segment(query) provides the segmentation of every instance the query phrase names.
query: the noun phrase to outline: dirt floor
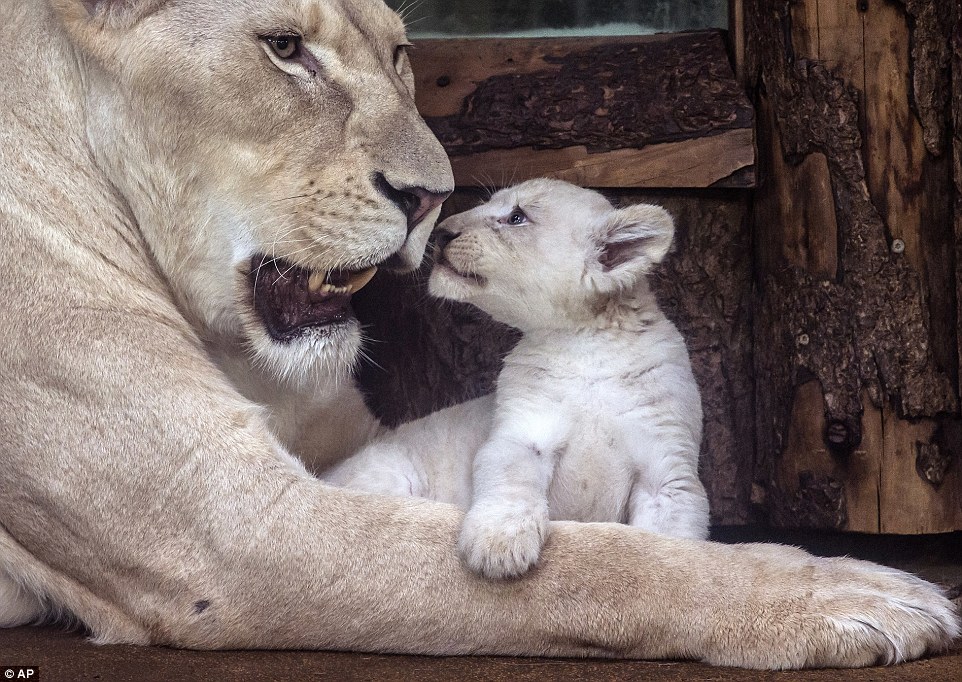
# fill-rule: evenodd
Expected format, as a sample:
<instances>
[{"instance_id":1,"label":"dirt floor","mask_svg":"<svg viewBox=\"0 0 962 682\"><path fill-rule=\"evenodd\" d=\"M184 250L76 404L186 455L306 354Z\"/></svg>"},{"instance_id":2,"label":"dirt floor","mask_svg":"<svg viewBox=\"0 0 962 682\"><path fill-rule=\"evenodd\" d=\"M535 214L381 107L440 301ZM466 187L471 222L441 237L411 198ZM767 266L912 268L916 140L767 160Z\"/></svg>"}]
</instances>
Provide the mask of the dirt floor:
<instances>
[{"instance_id":1,"label":"dirt floor","mask_svg":"<svg viewBox=\"0 0 962 682\"><path fill-rule=\"evenodd\" d=\"M962 641L948 654L896 667L848 671L830 670L775 673L716 668L688 662L647 662L496 658L492 657L448 658L367 655L329 652L198 652L124 646L93 647L82 635L51 628L19 628L0 632L0 676L6 666L37 666L41 681L101 680L107 682L270 680L417 680L427 682L438 680L649 680L653 682L672 680L740 681L744 680L825 681L829 680L962 682ZM962 533L915 538L812 534L777 534L729 528L715 533L717 539L730 542L771 539L805 547L818 554L856 556L904 568L954 590L957 598L962 584Z\"/></svg>"}]
</instances>

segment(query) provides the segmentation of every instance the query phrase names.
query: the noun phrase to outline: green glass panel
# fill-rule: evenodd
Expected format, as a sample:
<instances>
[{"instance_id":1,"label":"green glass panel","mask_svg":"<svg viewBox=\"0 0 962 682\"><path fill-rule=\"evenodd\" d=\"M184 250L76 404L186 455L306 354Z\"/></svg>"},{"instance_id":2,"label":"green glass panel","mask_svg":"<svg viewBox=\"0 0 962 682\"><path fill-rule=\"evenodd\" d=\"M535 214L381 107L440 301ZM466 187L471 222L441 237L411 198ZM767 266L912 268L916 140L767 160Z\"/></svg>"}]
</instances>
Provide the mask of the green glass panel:
<instances>
[{"instance_id":1,"label":"green glass panel","mask_svg":"<svg viewBox=\"0 0 962 682\"><path fill-rule=\"evenodd\" d=\"M548 37L602 35L631 35L678 31L712 27L726 28L728 18L728 0L386 0L388 5L404 15L411 37L460 37L477 36Z\"/></svg>"}]
</instances>

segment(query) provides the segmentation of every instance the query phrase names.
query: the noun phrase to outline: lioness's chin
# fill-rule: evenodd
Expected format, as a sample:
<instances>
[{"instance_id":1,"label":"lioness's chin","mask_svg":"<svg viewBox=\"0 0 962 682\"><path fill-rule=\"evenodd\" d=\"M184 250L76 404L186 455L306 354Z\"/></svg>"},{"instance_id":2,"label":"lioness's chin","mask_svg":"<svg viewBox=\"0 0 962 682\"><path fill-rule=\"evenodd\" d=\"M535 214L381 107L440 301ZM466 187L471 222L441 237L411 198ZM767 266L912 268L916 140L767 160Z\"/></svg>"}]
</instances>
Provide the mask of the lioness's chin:
<instances>
[{"instance_id":1,"label":"lioness's chin","mask_svg":"<svg viewBox=\"0 0 962 682\"><path fill-rule=\"evenodd\" d=\"M361 346L361 328L357 320L353 319L322 328L309 330L291 341L279 343L266 334L255 334L251 344L255 363L284 383L299 387L306 387L322 385L333 380L338 381L349 377Z\"/></svg>"},{"instance_id":2,"label":"lioness's chin","mask_svg":"<svg viewBox=\"0 0 962 682\"><path fill-rule=\"evenodd\" d=\"M243 322L242 333L253 356L253 362L282 382L302 386L315 385L348 376L359 354L362 338L360 325L351 306L351 297L371 280L378 268L372 265L315 270L296 265L287 261L255 255L238 268L239 305Z\"/></svg>"},{"instance_id":3,"label":"lioness's chin","mask_svg":"<svg viewBox=\"0 0 962 682\"><path fill-rule=\"evenodd\" d=\"M323 385L329 382L348 378L357 360L362 341L361 326L354 317L320 327L305 330L295 338L280 342L256 324L247 324L246 334L253 357L253 362L279 381L299 388Z\"/></svg>"}]
</instances>

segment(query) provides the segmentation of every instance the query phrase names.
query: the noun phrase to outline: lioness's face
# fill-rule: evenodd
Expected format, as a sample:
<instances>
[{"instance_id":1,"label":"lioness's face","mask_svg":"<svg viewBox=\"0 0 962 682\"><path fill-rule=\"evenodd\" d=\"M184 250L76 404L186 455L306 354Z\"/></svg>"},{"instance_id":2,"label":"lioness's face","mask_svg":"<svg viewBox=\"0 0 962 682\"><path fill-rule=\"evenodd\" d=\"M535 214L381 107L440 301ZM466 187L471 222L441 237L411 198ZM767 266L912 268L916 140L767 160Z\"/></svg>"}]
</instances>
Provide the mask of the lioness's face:
<instances>
[{"instance_id":1,"label":"lioness's face","mask_svg":"<svg viewBox=\"0 0 962 682\"><path fill-rule=\"evenodd\" d=\"M90 129L100 161L125 196L180 301L206 332L240 335L264 361L287 373L299 373L302 365L342 364L353 358L360 336L349 298L384 265L403 270L417 265L441 203L454 186L446 155L416 111L403 22L379 0L55 0L71 34L92 63Z\"/></svg>"}]
</instances>

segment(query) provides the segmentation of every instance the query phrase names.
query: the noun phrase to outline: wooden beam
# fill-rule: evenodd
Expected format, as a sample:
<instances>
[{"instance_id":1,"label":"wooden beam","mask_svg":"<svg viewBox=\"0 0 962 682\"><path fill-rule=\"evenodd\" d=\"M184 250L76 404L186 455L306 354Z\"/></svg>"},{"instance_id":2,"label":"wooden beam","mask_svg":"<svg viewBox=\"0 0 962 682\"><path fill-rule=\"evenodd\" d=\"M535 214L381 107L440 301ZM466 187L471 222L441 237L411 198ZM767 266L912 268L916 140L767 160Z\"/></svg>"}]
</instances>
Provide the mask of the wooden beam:
<instances>
[{"instance_id":1,"label":"wooden beam","mask_svg":"<svg viewBox=\"0 0 962 682\"><path fill-rule=\"evenodd\" d=\"M735 76L739 83L746 85L745 23L744 6L744 0L729 0L729 32L733 55Z\"/></svg>"},{"instance_id":2,"label":"wooden beam","mask_svg":"<svg viewBox=\"0 0 962 682\"><path fill-rule=\"evenodd\" d=\"M502 186L533 177L553 177L585 186L598 187L643 188L647 187L674 188L707 187L722 184L736 172L753 169L754 159L752 130L731 130L717 135L670 143L650 145L639 149L621 149L609 152L590 153L583 145L554 150L537 150L530 147L505 150L495 150L451 158L456 182L459 186ZM739 180L743 187L753 182L753 177Z\"/></svg>"},{"instance_id":3,"label":"wooden beam","mask_svg":"<svg viewBox=\"0 0 962 682\"><path fill-rule=\"evenodd\" d=\"M753 109L732 70L721 31L711 31L612 38L424 40L412 52L419 109L452 158L458 184L473 185L508 178L514 181L551 174L602 187L707 187L719 184L747 188L754 183Z\"/></svg>"}]
</instances>

